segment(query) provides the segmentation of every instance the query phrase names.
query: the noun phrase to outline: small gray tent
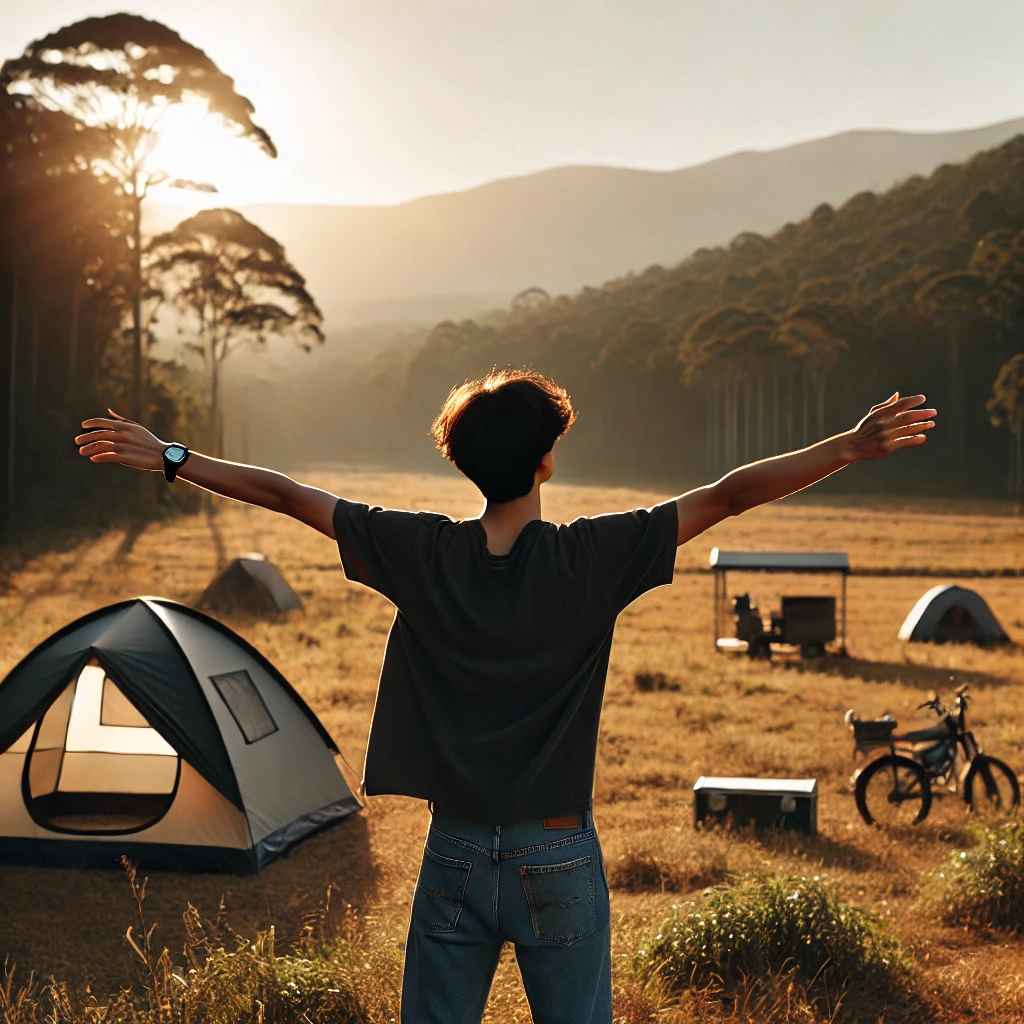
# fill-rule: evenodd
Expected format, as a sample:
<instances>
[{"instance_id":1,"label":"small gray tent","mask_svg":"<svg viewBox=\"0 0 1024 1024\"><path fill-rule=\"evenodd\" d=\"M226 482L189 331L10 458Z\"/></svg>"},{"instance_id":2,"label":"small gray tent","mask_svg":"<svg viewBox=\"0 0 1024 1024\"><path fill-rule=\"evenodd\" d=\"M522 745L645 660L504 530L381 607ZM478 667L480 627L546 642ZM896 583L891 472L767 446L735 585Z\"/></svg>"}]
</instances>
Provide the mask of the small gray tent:
<instances>
[{"instance_id":1,"label":"small gray tent","mask_svg":"<svg viewBox=\"0 0 1024 1024\"><path fill-rule=\"evenodd\" d=\"M100 609L61 629L24 658L0 685L0 860L28 863L112 864L123 853L144 865L256 872L301 839L352 814L360 807L333 758L338 749L313 712L282 676L255 648L223 625L183 605L161 599L139 598Z\"/></svg>"},{"instance_id":2,"label":"small gray tent","mask_svg":"<svg viewBox=\"0 0 1024 1024\"><path fill-rule=\"evenodd\" d=\"M900 628L898 638L904 641L946 643L973 643L982 645L1007 641L1008 637L982 597L974 591L954 585L939 585L926 592L915 605Z\"/></svg>"},{"instance_id":3,"label":"small gray tent","mask_svg":"<svg viewBox=\"0 0 1024 1024\"><path fill-rule=\"evenodd\" d=\"M238 611L254 614L303 610L303 604L298 596L285 580L274 564L257 551L235 559L218 574L202 594L198 603L198 608L230 614Z\"/></svg>"}]
</instances>

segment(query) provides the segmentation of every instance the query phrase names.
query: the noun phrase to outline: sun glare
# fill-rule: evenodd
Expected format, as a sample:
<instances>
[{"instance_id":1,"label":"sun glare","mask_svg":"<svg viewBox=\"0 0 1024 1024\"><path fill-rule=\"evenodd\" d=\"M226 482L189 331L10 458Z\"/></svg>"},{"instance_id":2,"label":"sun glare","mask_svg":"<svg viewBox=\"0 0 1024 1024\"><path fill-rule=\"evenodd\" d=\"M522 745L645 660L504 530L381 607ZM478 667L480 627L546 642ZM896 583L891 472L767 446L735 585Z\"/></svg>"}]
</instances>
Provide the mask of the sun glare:
<instances>
[{"instance_id":1,"label":"sun glare","mask_svg":"<svg viewBox=\"0 0 1024 1024\"><path fill-rule=\"evenodd\" d=\"M159 138L151 155L149 166L169 175L168 182L153 190L152 198L168 203L199 209L217 206L233 206L267 199L270 189L269 167L273 162L254 145L236 137L214 116L209 115L201 104L186 102L174 105L164 112L158 127ZM188 182L201 188L173 186L174 181Z\"/></svg>"}]
</instances>

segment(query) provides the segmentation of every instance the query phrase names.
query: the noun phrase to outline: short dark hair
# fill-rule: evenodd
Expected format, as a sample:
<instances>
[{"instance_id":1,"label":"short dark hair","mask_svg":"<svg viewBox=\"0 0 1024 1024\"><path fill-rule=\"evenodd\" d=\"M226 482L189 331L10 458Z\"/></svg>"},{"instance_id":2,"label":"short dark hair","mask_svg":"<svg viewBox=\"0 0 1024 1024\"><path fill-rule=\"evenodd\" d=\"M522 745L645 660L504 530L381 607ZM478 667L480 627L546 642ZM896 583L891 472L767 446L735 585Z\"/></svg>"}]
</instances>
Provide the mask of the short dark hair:
<instances>
[{"instance_id":1,"label":"short dark hair","mask_svg":"<svg viewBox=\"0 0 1024 1024\"><path fill-rule=\"evenodd\" d=\"M533 369L494 370L482 379L467 382L452 390L431 428L438 450L478 487L488 500L499 504L527 495L534 485L535 472L542 459L571 426L576 416L568 392Z\"/></svg>"}]
</instances>

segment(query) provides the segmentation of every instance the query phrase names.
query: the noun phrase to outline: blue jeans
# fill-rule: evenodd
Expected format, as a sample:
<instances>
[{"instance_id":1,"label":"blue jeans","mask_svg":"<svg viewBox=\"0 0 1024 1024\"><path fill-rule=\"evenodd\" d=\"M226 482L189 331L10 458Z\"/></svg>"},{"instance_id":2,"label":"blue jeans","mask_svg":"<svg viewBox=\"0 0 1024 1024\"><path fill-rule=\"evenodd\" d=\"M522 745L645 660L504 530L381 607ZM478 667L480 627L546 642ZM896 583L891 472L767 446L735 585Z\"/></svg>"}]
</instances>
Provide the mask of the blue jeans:
<instances>
[{"instance_id":1,"label":"blue jeans","mask_svg":"<svg viewBox=\"0 0 1024 1024\"><path fill-rule=\"evenodd\" d=\"M589 812L581 813L575 826L547 830L540 820L496 826L470 823L435 809L426 841L414 898L405 955L401 1024L480 1024L503 943L512 941L535 1024L611 1024L610 911L602 851Z\"/></svg>"}]
</instances>

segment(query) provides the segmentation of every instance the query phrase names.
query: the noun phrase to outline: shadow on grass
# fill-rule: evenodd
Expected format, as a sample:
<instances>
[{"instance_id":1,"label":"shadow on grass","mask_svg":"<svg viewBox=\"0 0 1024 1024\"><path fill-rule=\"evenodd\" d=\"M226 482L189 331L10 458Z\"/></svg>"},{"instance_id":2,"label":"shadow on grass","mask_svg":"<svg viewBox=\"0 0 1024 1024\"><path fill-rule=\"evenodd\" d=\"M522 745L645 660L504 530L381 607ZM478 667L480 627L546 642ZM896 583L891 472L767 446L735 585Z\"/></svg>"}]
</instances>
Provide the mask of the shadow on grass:
<instances>
[{"instance_id":1,"label":"shadow on grass","mask_svg":"<svg viewBox=\"0 0 1024 1024\"><path fill-rule=\"evenodd\" d=\"M146 909L148 921L159 923L152 943L159 948L166 945L177 963L186 937L182 915L190 902L205 917L214 919L223 897L229 922L236 933L250 937L274 925L279 950L285 951L300 938L305 918L323 904L331 886L331 913L344 914L348 907L365 908L375 897L380 877L370 852L368 824L362 812L304 841L257 876L157 871L138 870L141 877L148 875ZM0 866L0 964L8 957L23 974L34 970L39 977L55 976L72 984L91 984L95 992L111 992L137 980L137 964L124 939L126 928L135 921L130 887L122 868L117 870Z\"/></svg>"},{"instance_id":2,"label":"shadow on grass","mask_svg":"<svg viewBox=\"0 0 1024 1024\"><path fill-rule=\"evenodd\" d=\"M967 683L981 687L998 687L1008 684L1007 678L978 671L943 667L919 665L915 663L874 661L849 656L829 655L822 658L806 661L794 661L780 664L785 670L806 673L831 675L861 680L866 682L895 683L919 686L924 689L945 690Z\"/></svg>"}]
</instances>

